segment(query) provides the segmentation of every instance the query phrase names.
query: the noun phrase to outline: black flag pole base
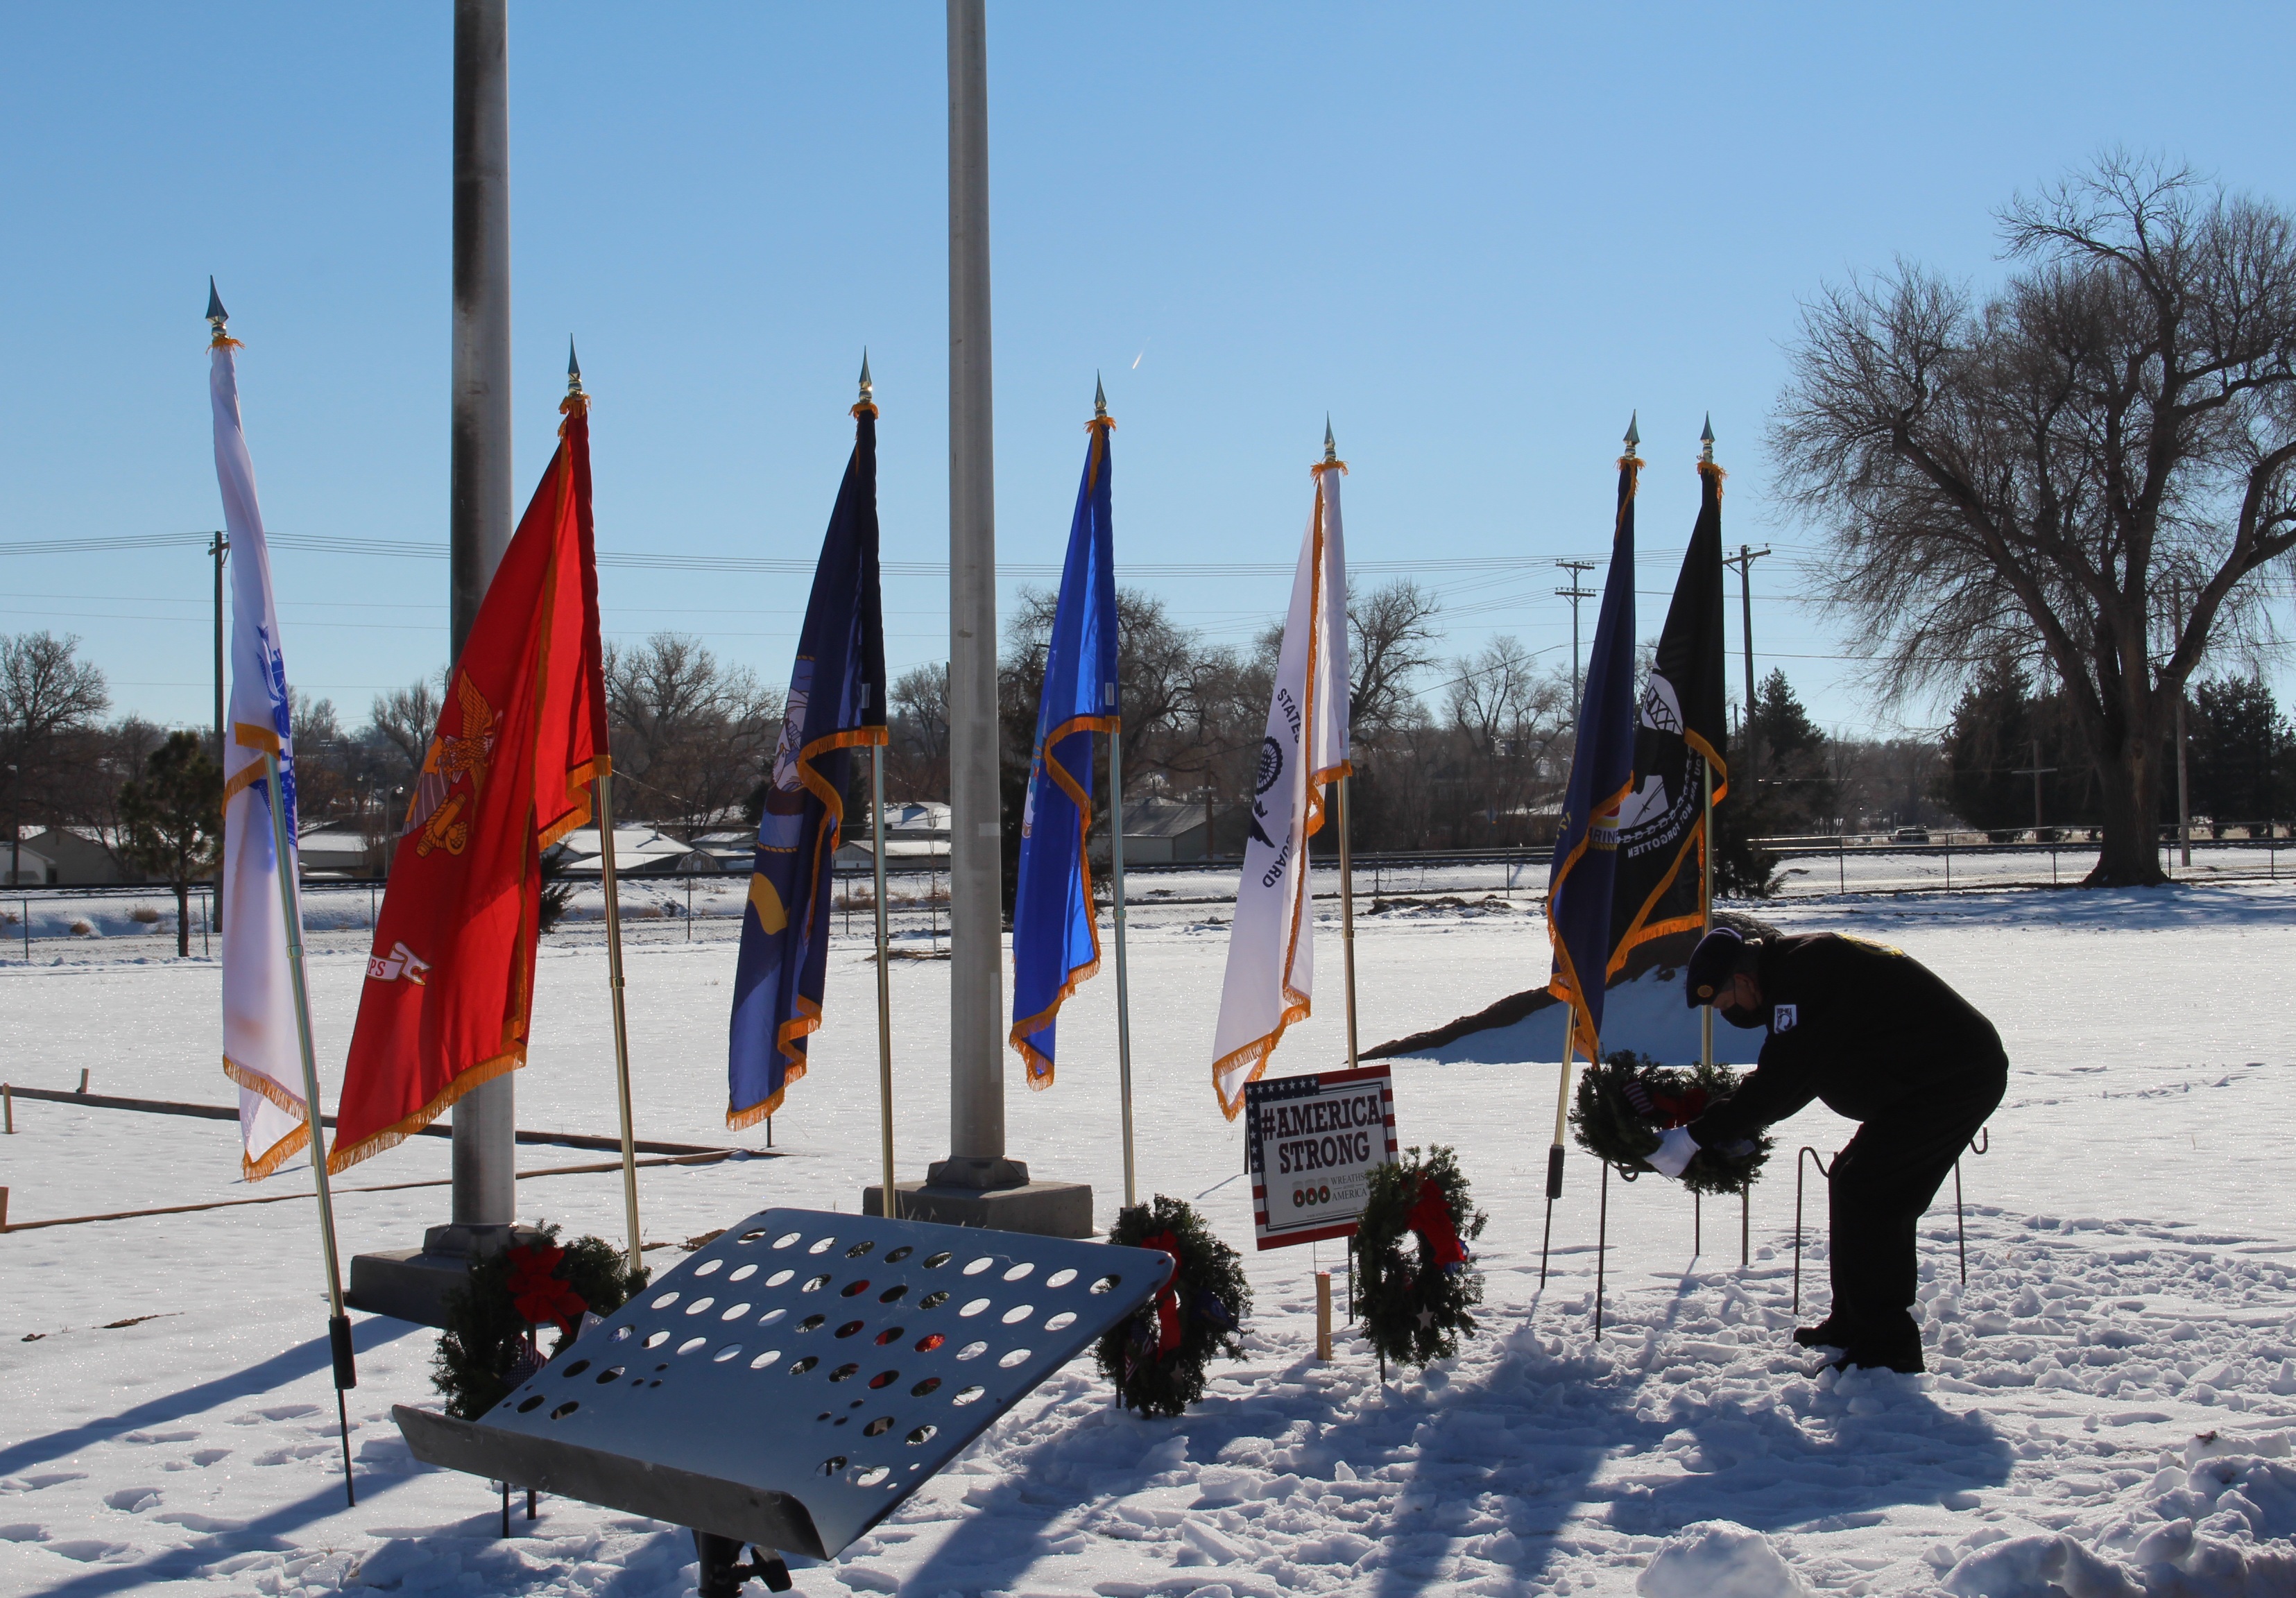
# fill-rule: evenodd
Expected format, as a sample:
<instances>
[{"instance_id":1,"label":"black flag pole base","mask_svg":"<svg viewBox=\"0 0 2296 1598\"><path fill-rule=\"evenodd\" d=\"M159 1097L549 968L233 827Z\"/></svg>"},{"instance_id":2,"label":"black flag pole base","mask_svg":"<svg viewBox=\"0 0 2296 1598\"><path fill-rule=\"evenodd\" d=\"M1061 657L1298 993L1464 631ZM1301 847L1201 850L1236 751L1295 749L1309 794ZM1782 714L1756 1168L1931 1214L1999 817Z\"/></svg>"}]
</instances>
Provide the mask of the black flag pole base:
<instances>
[{"instance_id":1,"label":"black flag pole base","mask_svg":"<svg viewBox=\"0 0 2296 1598\"><path fill-rule=\"evenodd\" d=\"M1540 1282L1543 1289L1547 1280L1548 1259L1554 1202L1562 1194L1565 1152L1562 1145L1559 1143L1550 1145L1547 1174L1546 1217L1543 1227Z\"/></svg>"},{"instance_id":2,"label":"black flag pole base","mask_svg":"<svg viewBox=\"0 0 2296 1598\"><path fill-rule=\"evenodd\" d=\"M346 1392L357 1385L350 1324L347 1315L336 1315L329 1320L329 1337L333 1381L337 1393L340 1431L345 1472L347 1499L350 1507L356 1507L357 1503L348 1434Z\"/></svg>"}]
</instances>

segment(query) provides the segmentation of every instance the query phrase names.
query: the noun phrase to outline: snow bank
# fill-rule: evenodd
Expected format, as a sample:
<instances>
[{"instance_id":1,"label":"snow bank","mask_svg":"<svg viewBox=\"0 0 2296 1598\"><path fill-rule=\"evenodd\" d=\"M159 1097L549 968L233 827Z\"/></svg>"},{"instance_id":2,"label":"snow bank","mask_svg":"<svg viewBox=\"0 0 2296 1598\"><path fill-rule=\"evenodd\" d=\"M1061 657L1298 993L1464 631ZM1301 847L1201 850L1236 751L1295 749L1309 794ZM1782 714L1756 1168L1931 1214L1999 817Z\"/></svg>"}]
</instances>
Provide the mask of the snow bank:
<instances>
[{"instance_id":1,"label":"snow bank","mask_svg":"<svg viewBox=\"0 0 2296 1598\"><path fill-rule=\"evenodd\" d=\"M1726 1520L1693 1524L1660 1550L1636 1581L1635 1591L1641 1598L1798 1598L1810 1591L1763 1535Z\"/></svg>"}]
</instances>

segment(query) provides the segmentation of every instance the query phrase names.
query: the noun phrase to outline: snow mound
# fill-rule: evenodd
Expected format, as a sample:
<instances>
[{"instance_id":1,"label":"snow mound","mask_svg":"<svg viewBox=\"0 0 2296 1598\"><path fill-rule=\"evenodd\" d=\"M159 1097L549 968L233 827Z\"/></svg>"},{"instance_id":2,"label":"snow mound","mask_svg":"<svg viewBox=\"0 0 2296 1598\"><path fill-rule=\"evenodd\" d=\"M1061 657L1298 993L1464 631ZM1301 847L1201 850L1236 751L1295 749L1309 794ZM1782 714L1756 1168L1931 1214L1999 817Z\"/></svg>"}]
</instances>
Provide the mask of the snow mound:
<instances>
[{"instance_id":1,"label":"snow mound","mask_svg":"<svg viewBox=\"0 0 2296 1598\"><path fill-rule=\"evenodd\" d=\"M1660 1549L1637 1579L1635 1591L1641 1598L1795 1598L1810 1591L1763 1535L1728 1520L1709 1520L1690 1525Z\"/></svg>"}]
</instances>

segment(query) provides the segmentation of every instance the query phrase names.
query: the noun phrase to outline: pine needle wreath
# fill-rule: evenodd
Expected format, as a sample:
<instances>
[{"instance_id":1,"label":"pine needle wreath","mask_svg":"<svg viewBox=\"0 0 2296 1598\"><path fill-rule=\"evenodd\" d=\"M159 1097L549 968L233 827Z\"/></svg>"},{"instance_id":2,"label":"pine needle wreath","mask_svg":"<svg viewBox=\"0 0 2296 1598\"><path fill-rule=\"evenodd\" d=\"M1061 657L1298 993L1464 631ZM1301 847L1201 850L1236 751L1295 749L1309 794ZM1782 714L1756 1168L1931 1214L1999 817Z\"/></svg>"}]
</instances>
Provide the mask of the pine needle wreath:
<instances>
[{"instance_id":1,"label":"pine needle wreath","mask_svg":"<svg viewBox=\"0 0 2296 1598\"><path fill-rule=\"evenodd\" d=\"M1472 1206L1469 1186L1452 1148L1431 1146L1423 1160L1419 1148L1406 1148L1403 1160L1374 1168L1356 1241L1358 1272L1357 1312L1372 1346L1384 1359L1420 1366L1457 1352L1459 1338L1477 1329L1471 1311L1481 1301L1482 1282L1464 1246L1481 1233L1488 1217ZM1416 1239L1416 1249L1406 1257L1405 1239Z\"/></svg>"},{"instance_id":2,"label":"pine needle wreath","mask_svg":"<svg viewBox=\"0 0 2296 1598\"><path fill-rule=\"evenodd\" d=\"M1631 1177L1651 1168L1645 1157L1658 1148L1664 1130L1690 1122L1734 1094L1741 1083L1740 1074L1722 1065L1670 1068L1634 1052L1621 1050L1585 1069L1577 1086L1570 1122L1578 1145ZM1751 1185L1768 1159L1775 1141L1764 1132L1728 1150L1702 1149L1683 1173L1683 1185L1712 1197L1741 1193Z\"/></svg>"},{"instance_id":3,"label":"pine needle wreath","mask_svg":"<svg viewBox=\"0 0 2296 1598\"><path fill-rule=\"evenodd\" d=\"M1189 1203L1160 1194L1149 1204L1124 1208L1108 1238L1112 1244L1164 1250L1179 1261L1172 1283L1135 1315L1103 1336L1095 1351L1100 1368L1118 1389L1122 1405L1149 1416L1177 1417L1201 1396L1206 1384L1206 1364L1216 1355L1241 1358L1242 1330L1253 1304L1237 1252L1219 1239Z\"/></svg>"},{"instance_id":4,"label":"pine needle wreath","mask_svg":"<svg viewBox=\"0 0 2296 1598\"><path fill-rule=\"evenodd\" d=\"M548 1358L554 1358L570 1344L585 1310L608 1315L646 1284L650 1272L628 1267L622 1250L592 1235L559 1248L557 1223L542 1226L543 1243L504 1250L472 1262L464 1286L445 1294L446 1323L432 1359L434 1387L446 1399L447 1414L475 1422L547 1361L537 1348L538 1323L555 1324L559 1332Z\"/></svg>"}]
</instances>

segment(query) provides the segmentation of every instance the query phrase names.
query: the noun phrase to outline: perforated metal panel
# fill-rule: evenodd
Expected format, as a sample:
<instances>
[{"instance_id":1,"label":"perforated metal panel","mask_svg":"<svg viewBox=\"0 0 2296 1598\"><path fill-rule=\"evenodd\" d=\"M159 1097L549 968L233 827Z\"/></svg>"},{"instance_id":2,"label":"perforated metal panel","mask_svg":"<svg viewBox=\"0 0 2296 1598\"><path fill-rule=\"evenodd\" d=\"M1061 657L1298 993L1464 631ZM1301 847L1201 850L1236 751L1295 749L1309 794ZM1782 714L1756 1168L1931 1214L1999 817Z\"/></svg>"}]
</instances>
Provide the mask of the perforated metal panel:
<instances>
[{"instance_id":1,"label":"perforated metal panel","mask_svg":"<svg viewBox=\"0 0 2296 1598\"><path fill-rule=\"evenodd\" d=\"M752 1216L679 1264L486 1414L478 1425L613 1455L793 1496L804 1504L831 1555L861 1535L1041 1381L1134 1311L1165 1282L1171 1262L1163 1253L1092 1242L807 1210L773 1209Z\"/></svg>"}]
</instances>

